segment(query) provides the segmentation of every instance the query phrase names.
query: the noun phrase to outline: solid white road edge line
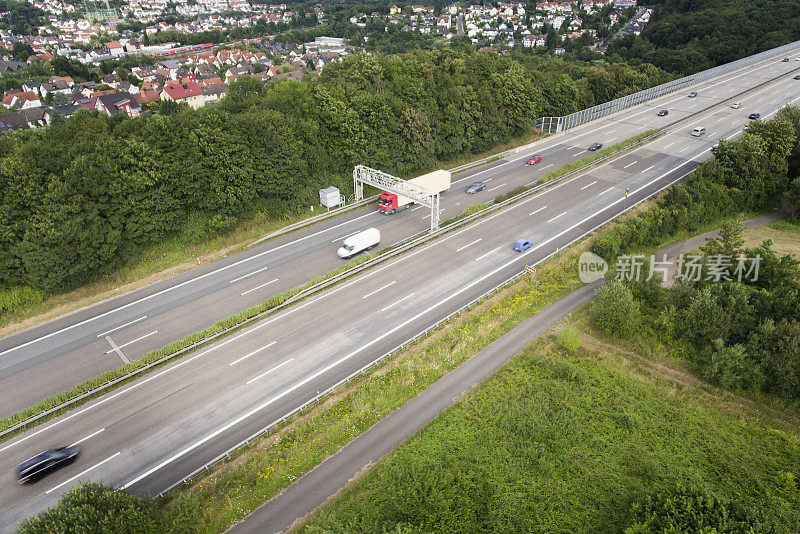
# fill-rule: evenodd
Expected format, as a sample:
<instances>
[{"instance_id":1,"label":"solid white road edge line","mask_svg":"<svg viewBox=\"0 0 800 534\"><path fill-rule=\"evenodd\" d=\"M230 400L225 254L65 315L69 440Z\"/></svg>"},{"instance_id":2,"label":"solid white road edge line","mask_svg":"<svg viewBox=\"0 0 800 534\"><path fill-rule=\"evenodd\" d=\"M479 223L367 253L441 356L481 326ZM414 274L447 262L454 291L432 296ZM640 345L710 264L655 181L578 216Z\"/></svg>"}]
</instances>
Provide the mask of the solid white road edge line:
<instances>
[{"instance_id":1,"label":"solid white road edge line","mask_svg":"<svg viewBox=\"0 0 800 534\"><path fill-rule=\"evenodd\" d=\"M225 431L303 386L328 371L341 364L360 352L365 350L428 313L499 272L518 262L520 257L526 256L548 244L625 199L619 198L573 225L558 233L538 245L519 254L513 259L470 283L436 303L357 349L319 370L282 392L219 428L215 431L126 483L119 488L126 489L212 439ZM683 166L685 162L656 178L632 192L634 194L639 192Z\"/></svg>"}]
</instances>

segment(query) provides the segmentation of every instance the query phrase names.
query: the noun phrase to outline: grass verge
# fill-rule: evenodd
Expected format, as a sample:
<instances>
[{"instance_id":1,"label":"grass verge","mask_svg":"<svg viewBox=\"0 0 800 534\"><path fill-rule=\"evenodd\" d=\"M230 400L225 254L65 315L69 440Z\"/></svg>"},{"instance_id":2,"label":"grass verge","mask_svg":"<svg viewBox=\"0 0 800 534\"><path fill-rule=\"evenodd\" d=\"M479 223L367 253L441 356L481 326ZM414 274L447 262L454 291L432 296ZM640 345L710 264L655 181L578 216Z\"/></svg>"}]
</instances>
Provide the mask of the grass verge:
<instances>
[{"instance_id":1,"label":"grass verge","mask_svg":"<svg viewBox=\"0 0 800 534\"><path fill-rule=\"evenodd\" d=\"M632 145L641 141L647 137L658 132L660 130L652 129L627 139L615 144L610 147L597 151L586 157L555 170L549 172L539 179L540 184L554 180L566 174L584 166L592 163L615 152L629 147Z\"/></svg>"},{"instance_id":2,"label":"grass verge","mask_svg":"<svg viewBox=\"0 0 800 534\"><path fill-rule=\"evenodd\" d=\"M537 340L485 382L393 452L301 529L306 532L623 532L630 524L631 503L679 484L700 488L764 516L775 525L775 532L794 532L800 524L800 492L795 481L800 473L800 444L796 426L769 415L727 392L696 387L697 379L674 374L671 370L642 364L646 358L594 337L584 322L572 322L581 342L567 348L548 335Z\"/></svg>"},{"instance_id":3,"label":"grass verge","mask_svg":"<svg viewBox=\"0 0 800 534\"><path fill-rule=\"evenodd\" d=\"M578 251L546 262L533 282L526 276L466 314L453 320L447 327L414 344L364 378L330 397L311 413L297 418L269 436L258 440L234 459L219 465L211 474L195 481L192 486L175 490L169 496L170 502L183 501L190 495L202 504L197 529L201 532L221 532L284 488L362 432L413 397L529 316L578 287L577 270Z\"/></svg>"},{"instance_id":4,"label":"grass verge","mask_svg":"<svg viewBox=\"0 0 800 534\"><path fill-rule=\"evenodd\" d=\"M0 432L27 419L70 400L101 385L129 374L136 370L174 354L196 343L206 340L211 341L211 337L237 325L243 326L245 321L279 306L295 295L312 286L337 275L344 271L374 258L379 253L365 254L302 285L277 295L271 297L262 303L219 321L210 327L186 337L163 348L149 353L139 359L79 384L64 392L47 398L33 406L0 419ZM76 403L65 409L52 413L49 417L30 423L36 425L80 404ZM0 438L1 443L31 426L25 426ZM92 396L81 400L80 403L90 400ZM116 387L125 383L121 381ZM99 394L109 391L105 390Z\"/></svg>"},{"instance_id":5,"label":"grass verge","mask_svg":"<svg viewBox=\"0 0 800 534\"><path fill-rule=\"evenodd\" d=\"M94 282L72 291L54 295L48 295L29 288L8 288L8 295L0 294L0 335L6 335L106 299L110 298L237 252L255 239L315 215L307 206L299 206L296 211L275 218L259 211L246 218L230 231L187 244L184 237L178 234L170 236L140 252L136 258ZM510 149L528 144L546 136L538 132L531 132L479 154L469 154L439 163L445 168L458 166L498 154Z\"/></svg>"}]
</instances>

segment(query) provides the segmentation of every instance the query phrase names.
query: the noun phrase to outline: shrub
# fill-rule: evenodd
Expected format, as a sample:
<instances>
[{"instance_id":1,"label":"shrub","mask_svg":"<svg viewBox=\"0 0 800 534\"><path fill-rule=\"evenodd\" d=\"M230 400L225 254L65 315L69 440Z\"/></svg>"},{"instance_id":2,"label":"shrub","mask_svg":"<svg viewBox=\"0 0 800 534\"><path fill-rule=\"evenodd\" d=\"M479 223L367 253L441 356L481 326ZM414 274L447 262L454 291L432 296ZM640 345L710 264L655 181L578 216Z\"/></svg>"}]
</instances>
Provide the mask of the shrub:
<instances>
[{"instance_id":1,"label":"shrub","mask_svg":"<svg viewBox=\"0 0 800 534\"><path fill-rule=\"evenodd\" d=\"M189 493L179 493L177 498L163 511L161 518L161 523L164 532L172 534L187 534L194 532L200 516L200 503L199 499L195 494Z\"/></svg>"},{"instance_id":2,"label":"shrub","mask_svg":"<svg viewBox=\"0 0 800 534\"><path fill-rule=\"evenodd\" d=\"M664 491L648 496L631 507L632 522L630 527L625 530L625 534L660 534L685 533L708 534L754 534L767 531L761 527L760 522L735 505L723 501L714 495L702 490L694 490L679 486L674 489Z\"/></svg>"},{"instance_id":3,"label":"shrub","mask_svg":"<svg viewBox=\"0 0 800 534\"><path fill-rule=\"evenodd\" d=\"M70 490L63 495L58 505L20 523L18 534L46 534L72 532L92 532L130 534L147 534L160 532L156 523L156 512L152 502L125 492L116 490L98 483L86 483Z\"/></svg>"},{"instance_id":4,"label":"shrub","mask_svg":"<svg viewBox=\"0 0 800 534\"><path fill-rule=\"evenodd\" d=\"M574 352L581 346L581 341L578 332L572 327L568 326L561 329L556 338L556 341L560 347L570 352Z\"/></svg>"},{"instance_id":5,"label":"shrub","mask_svg":"<svg viewBox=\"0 0 800 534\"><path fill-rule=\"evenodd\" d=\"M14 286L9 288L0 289L0 316L12 313L24 307L41 303L44 297L43 292L28 286Z\"/></svg>"},{"instance_id":6,"label":"shrub","mask_svg":"<svg viewBox=\"0 0 800 534\"><path fill-rule=\"evenodd\" d=\"M716 339L713 343L714 347L705 370L706 375L721 386L730 389L759 391L765 382L765 377L761 368L747 353L743 345L725 346L721 339Z\"/></svg>"},{"instance_id":7,"label":"shrub","mask_svg":"<svg viewBox=\"0 0 800 534\"><path fill-rule=\"evenodd\" d=\"M640 325L641 317L640 305L633 297L631 290L621 282L617 280L607 281L598 291L596 297L591 304L590 311L592 318L597 326L605 332L625 338L630 337Z\"/></svg>"}]
</instances>

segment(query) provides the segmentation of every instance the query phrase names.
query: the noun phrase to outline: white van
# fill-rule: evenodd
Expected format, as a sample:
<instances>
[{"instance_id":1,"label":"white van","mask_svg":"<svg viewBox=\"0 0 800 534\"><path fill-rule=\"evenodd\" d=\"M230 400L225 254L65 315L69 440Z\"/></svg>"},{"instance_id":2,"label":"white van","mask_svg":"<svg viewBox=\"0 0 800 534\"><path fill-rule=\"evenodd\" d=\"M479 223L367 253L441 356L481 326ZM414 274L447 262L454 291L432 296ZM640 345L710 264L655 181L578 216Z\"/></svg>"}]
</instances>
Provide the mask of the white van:
<instances>
[{"instance_id":1,"label":"white van","mask_svg":"<svg viewBox=\"0 0 800 534\"><path fill-rule=\"evenodd\" d=\"M693 136L698 137L704 134L705 134L705 128L701 126L696 126L693 130L691 134Z\"/></svg>"},{"instance_id":2,"label":"white van","mask_svg":"<svg viewBox=\"0 0 800 534\"><path fill-rule=\"evenodd\" d=\"M374 228L369 228L346 238L343 242L337 253L340 258L349 258L363 251L370 249L380 242L380 233L378 229Z\"/></svg>"}]
</instances>

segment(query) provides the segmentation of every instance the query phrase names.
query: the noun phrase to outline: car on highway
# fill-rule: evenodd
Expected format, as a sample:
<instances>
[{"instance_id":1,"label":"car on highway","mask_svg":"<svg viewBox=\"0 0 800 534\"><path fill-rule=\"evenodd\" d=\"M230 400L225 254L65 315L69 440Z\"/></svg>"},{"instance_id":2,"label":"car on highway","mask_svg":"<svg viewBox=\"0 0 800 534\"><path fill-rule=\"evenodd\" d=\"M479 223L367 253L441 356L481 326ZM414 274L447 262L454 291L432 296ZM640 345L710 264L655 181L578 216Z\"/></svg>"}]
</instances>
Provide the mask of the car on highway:
<instances>
[{"instance_id":1,"label":"car on highway","mask_svg":"<svg viewBox=\"0 0 800 534\"><path fill-rule=\"evenodd\" d=\"M698 137L705 134L706 131L704 127L700 126L696 126L693 130L691 134L693 136Z\"/></svg>"},{"instance_id":2,"label":"car on highway","mask_svg":"<svg viewBox=\"0 0 800 534\"><path fill-rule=\"evenodd\" d=\"M690 98L693 98L697 96L698 94L698 92L697 91L693 91L686 95Z\"/></svg>"},{"instance_id":3,"label":"car on highway","mask_svg":"<svg viewBox=\"0 0 800 534\"><path fill-rule=\"evenodd\" d=\"M796 75L794 77L795 80L800 80L800 74Z\"/></svg>"},{"instance_id":4,"label":"car on highway","mask_svg":"<svg viewBox=\"0 0 800 534\"><path fill-rule=\"evenodd\" d=\"M749 120L755 120L760 118L760 113L754 112L749 115Z\"/></svg>"},{"instance_id":5,"label":"car on highway","mask_svg":"<svg viewBox=\"0 0 800 534\"><path fill-rule=\"evenodd\" d=\"M787 57L782 60L784 62L789 62L790 60L791 59Z\"/></svg>"},{"instance_id":6,"label":"car on highway","mask_svg":"<svg viewBox=\"0 0 800 534\"><path fill-rule=\"evenodd\" d=\"M540 163L542 160L542 156L540 155L535 155L533 156L527 160L526 165L532 165Z\"/></svg>"},{"instance_id":7,"label":"car on highway","mask_svg":"<svg viewBox=\"0 0 800 534\"><path fill-rule=\"evenodd\" d=\"M521 238L516 241L513 245L513 250L520 252L527 250L531 246L532 242L527 239Z\"/></svg>"},{"instance_id":8,"label":"car on highway","mask_svg":"<svg viewBox=\"0 0 800 534\"><path fill-rule=\"evenodd\" d=\"M741 102L734 102L731 106L732 109L739 109L741 106L742 105Z\"/></svg>"},{"instance_id":9,"label":"car on highway","mask_svg":"<svg viewBox=\"0 0 800 534\"><path fill-rule=\"evenodd\" d=\"M471 184L467 187L465 192L468 194L473 194L477 192L482 191L485 187L485 182L478 181Z\"/></svg>"},{"instance_id":10,"label":"car on highway","mask_svg":"<svg viewBox=\"0 0 800 534\"><path fill-rule=\"evenodd\" d=\"M594 142L596 143L592 143L588 148L589 151L594 151L598 150L602 148L603 144L598 142Z\"/></svg>"},{"instance_id":11,"label":"car on highway","mask_svg":"<svg viewBox=\"0 0 800 534\"><path fill-rule=\"evenodd\" d=\"M19 484L32 483L57 470L73 462L79 454L80 449L76 446L64 447L48 450L30 458L19 465L17 469L17 481Z\"/></svg>"},{"instance_id":12,"label":"car on highway","mask_svg":"<svg viewBox=\"0 0 800 534\"><path fill-rule=\"evenodd\" d=\"M658 111L657 116L659 116L659 117L668 115L669 111L666 109L660 109L662 110Z\"/></svg>"}]
</instances>

